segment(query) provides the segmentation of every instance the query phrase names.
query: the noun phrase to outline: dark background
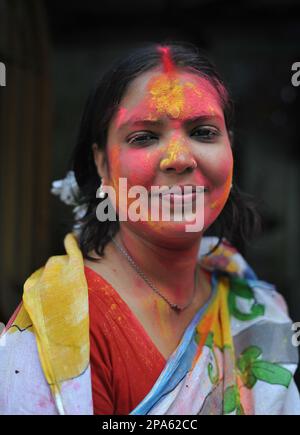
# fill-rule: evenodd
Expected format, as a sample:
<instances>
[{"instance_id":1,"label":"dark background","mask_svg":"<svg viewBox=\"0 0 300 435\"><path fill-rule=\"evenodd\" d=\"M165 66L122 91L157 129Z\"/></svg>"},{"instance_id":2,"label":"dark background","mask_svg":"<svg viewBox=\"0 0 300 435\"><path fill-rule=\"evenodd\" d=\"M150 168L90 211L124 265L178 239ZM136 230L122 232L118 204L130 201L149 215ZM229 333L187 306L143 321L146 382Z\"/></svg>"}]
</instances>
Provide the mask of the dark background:
<instances>
[{"instance_id":1,"label":"dark background","mask_svg":"<svg viewBox=\"0 0 300 435\"><path fill-rule=\"evenodd\" d=\"M296 1L253 0L243 1L183 0L122 1L78 0L0 0L0 61L5 62L7 69L7 87L0 89L0 195L1 205L0 228L2 252L0 271L0 320L6 322L20 299L24 281L35 269L42 266L49 256L64 253L63 240L71 213L70 209L49 193L52 180L65 177L68 160L74 144L85 99L92 84L114 59L126 51L145 42L161 42L166 39L187 40L204 49L215 62L231 91L236 104L235 155L236 178L241 188L255 196L262 204L261 209L264 219L264 232L243 253L261 279L274 283L287 300L291 316L296 321L300 321L300 290L299 286L300 250L299 229L300 167L300 88L291 85L291 65L300 59L300 4Z\"/></svg>"}]
</instances>

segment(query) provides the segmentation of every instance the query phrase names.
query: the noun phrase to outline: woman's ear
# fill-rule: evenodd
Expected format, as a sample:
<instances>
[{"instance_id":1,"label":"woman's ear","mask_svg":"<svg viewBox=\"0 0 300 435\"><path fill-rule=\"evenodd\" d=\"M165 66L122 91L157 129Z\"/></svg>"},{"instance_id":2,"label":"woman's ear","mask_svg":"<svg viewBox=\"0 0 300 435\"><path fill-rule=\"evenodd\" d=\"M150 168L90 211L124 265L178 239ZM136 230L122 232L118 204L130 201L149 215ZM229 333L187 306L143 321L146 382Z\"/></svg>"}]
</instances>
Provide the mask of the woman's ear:
<instances>
[{"instance_id":1,"label":"woman's ear","mask_svg":"<svg viewBox=\"0 0 300 435\"><path fill-rule=\"evenodd\" d=\"M98 175L102 178L107 179L108 177L108 170L106 157L105 152L102 148L101 150L95 142L92 146L92 148L94 159L95 165L97 169Z\"/></svg>"}]
</instances>

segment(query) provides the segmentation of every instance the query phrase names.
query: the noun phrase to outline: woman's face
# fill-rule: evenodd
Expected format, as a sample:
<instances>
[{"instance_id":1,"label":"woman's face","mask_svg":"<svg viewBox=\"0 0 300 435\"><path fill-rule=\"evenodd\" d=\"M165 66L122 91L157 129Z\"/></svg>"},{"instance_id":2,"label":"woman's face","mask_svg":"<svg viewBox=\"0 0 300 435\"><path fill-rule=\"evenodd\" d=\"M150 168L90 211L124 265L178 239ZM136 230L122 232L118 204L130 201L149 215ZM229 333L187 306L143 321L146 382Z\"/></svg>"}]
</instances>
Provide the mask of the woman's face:
<instances>
[{"instance_id":1,"label":"woman's face","mask_svg":"<svg viewBox=\"0 0 300 435\"><path fill-rule=\"evenodd\" d=\"M100 171L106 185L114 186L117 196L116 207L118 211L121 206L118 201L119 189L119 181L121 177L127 179L127 189L133 186L144 186L149 193L152 186L177 186L196 185L205 187L204 200L204 226L201 234L213 223L223 208L229 195L233 169L233 156L219 96L214 87L205 79L187 71L177 69L171 73L166 73L159 67L141 75L131 82L109 127L107 145L107 163L103 166L103 158L96 155L95 162L99 158L102 162ZM186 233L186 222L161 221L156 222L150 219L148 221L126 222L121 223L141 235L159 239L178 240L195 238L195 233ZM135 200L129 198L128 206Z\"/></svg>"}]
</instances>

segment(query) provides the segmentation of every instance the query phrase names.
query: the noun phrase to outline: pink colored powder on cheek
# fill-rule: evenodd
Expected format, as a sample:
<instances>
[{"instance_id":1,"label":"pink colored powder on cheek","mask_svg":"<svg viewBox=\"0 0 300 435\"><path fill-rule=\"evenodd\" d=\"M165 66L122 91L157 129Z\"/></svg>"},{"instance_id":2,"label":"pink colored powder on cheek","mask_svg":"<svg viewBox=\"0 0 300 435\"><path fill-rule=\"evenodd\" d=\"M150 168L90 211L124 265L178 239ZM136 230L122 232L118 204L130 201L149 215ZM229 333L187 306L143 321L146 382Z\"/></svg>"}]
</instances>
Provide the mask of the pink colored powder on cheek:
<instances>
[{"instance_id":1,"label":"pink colored powder on cheek","mask_svg":"<svg viewBox=\"0 0 300 435\"><path fill-rule=\"evenodd\" d=\"M149 147L142 148L135 148L122 144L115 144L108 147L108 157L110 170L111 182L112 186L115 188L117 196L119 193L119 178L126 178L128 189L133 186L144 186L149 190L152 184L154 184L158 169L162 151L159 149L149 149Z\"/></svg>"},{"instance_id":2,"label":"pink colored powder on cheek","mask_svg":"<svg viewBox=\"0 0 300 435\"><path fill-rule=\"evenodd\" d=\"M137 148L127 149L122 152L120 158L120 165L121 171L128 179L128 186L139 185L144 186L148 189L155 181L156 175L158 170L159 160L160 155L159 150L149 150L149 147L145 148Z\"/></svg>"},{"instance_id":3,"label":"pink colored powder on cheek","mask_svg":"<svg viewBox=\"0 0 300 435\"><path fill-rule=\"evenodd\" d=\"M159 150L147 147L135 147L127 142L129 134L132 135L135 131L144 130L142 127L128 128L118 134L118 130L122 124L126 123L130 120L142 119L147 120L156 120L157 118L153 112L149 111L148 102L148 94L139 102L139 104L130 110L122 106L119 109L113 126L114 136L119 136L116 142L108 147L109 151L109 159L111 171L111 176L113 180L113 185L117 190L118 181L120 177L127 178L128 188L136 185L148 187L152 185L157 171L159 156Z\"/></svg>"},{"instance_id":4,"label":"pink colored powder on cheek","mask_svg":"<svg viewBox=\"0 0 300 435\"><path fill-rule=\"evenodd\" d=\"M209 206L211 210L215 210L218 213L224 206L227 200L230 193L231 184L232 182L233 173L233 169L232 167L227 176L224 184L217 191L217 197L211 202Z\"/></svg>"}]
</instances>

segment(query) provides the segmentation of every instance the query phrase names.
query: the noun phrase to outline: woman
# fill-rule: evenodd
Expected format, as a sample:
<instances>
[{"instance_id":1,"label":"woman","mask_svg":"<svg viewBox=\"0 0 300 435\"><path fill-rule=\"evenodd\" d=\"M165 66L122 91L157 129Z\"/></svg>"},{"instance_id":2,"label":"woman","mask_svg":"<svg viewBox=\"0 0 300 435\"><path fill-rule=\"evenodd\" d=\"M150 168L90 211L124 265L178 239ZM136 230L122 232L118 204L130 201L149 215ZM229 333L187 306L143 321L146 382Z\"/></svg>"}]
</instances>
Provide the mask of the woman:
<instances>
[{"instance_id":1,"label":"woman","mask_svg":"<svg viewBox=\"0 0 300 435\"><path fill-rule=\"evenodd\" d=\"M293 378L297 365L297 350L291 343L291 323L284 300L272 285L259 280L236 249L229 243L252 230L250 223L256 220L255 212L233 184L232 123L232 105L227 91L213 65L191 45L172 44L167 46L146 46L118 63L98 84L87 102L73 158L73 170L79 187L76 212L81 214L73 231L65 237L66 255L53 257L25 282L23 301L10 321L1 340L0 376L1 382L0 405L1 413L56 414L300 414L300 400ZM207 229L221 227L221 238L207 237ZM127 192L136 187L141 199ZM163 188L161 192L154 194L153 187ZM62 191L61 195L68 202L73 202Z\"/></svg>"}]
</instances>

